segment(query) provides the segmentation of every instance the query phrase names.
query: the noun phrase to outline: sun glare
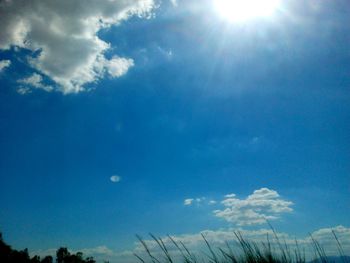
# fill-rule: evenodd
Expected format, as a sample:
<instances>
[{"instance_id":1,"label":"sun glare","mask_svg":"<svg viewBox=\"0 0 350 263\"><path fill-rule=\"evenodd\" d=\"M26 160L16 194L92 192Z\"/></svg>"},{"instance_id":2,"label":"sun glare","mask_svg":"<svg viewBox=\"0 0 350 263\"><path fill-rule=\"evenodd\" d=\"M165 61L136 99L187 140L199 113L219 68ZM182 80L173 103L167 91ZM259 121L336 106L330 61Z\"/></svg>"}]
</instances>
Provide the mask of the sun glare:
<instances>
[{"instance_id":1,"label":"sun glare","mask_svg":"<svg viewBox=\"0 0 350 263\"><path fill-rule=\"evenodd\" d=\"M216 10L222 18L231 22L241 22L260 17L267 17L272 15L277 8L280 0L214 0L214 5Z\"/></svg>"}]
</instances>

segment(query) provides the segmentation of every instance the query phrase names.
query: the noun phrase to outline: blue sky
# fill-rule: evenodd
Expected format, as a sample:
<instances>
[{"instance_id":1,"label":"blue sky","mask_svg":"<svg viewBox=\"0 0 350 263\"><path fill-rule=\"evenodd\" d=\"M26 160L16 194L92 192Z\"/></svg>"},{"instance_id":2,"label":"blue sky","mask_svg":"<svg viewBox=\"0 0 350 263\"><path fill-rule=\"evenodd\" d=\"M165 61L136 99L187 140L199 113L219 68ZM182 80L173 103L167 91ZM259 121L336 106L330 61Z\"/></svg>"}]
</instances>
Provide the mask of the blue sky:
<instances>
[{"instance_id":1,"label":"blue sky","mask_svg":"<svg viewBox=\"0 0 350 263\"><path fill-rule=\"evenodd\" d=\"M280 0L268 16L255 16L241 20L229 19L217 10L215 0L163 1L142 0L126 1L59 1L14 1L0 2L0 20L4 28L0 34L0 229L8 243L15 247L45 252L63 245L117 261L120 252L135 249L135 234L180 235L192 238L203 230L230 232L233 227L251 231L266 228L263 218L268 218L278 231L303 238L310 232L323 234L333 228L338 229L342 238L350 240L349 217L346 213L350 207L349 119L350 115L350 29L347 23L350 16L350 4L346 1L294 1ZM102 248L101 255L91 248ZM350 252L350 243L344 246Z\"/></svg>"}]
</instances>

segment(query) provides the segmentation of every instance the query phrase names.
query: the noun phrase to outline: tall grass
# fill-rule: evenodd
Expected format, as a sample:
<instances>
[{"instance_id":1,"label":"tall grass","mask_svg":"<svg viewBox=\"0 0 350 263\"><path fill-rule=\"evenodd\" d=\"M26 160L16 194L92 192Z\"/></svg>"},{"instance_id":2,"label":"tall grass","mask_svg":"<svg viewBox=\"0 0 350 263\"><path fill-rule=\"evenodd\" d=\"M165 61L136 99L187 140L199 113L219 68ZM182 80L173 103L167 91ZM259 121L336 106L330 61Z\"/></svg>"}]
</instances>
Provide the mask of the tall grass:
<instances>
[{"instance_id":1,"label":"tall grass","mask_svg":"<svg viewBox=\"0 0 350 263\"><path fill-rule=\"evenodd\" d=\"M177 252L177 257L172 256L169 248L162 239L150 234L151 237L159 249L156 253L152 252L145 241L139 235L137 237L145 251L145 256L143 257L135 253L134 255L143 263L153 262L154 263L225 263L304 263L308 262L305 256L305 249L302 250L296 239L293 248L289 247L285 240L280 240L275 230L270 226L272 230L272 238L275 240L273 245L271 238L267 233L266 241L262 242L256 242L245 239L240 231L234 232L236 238L235 242L238 246L239 250L235 252L235 247L226 242L224 247L214 248L202 233L203 242L207 250L206 252L202 252L204 257L199 259L197 255L189 250L183 242L177 241L170 236L167 237L171 242ZM316 239L310 233L311 242L314 254L314 259L310 262L317 263L332 263L327 256L324 249ZM334 237L340 256L344 263L349 263L337 236L333 230Z\"/></svg>"}]
</instances>

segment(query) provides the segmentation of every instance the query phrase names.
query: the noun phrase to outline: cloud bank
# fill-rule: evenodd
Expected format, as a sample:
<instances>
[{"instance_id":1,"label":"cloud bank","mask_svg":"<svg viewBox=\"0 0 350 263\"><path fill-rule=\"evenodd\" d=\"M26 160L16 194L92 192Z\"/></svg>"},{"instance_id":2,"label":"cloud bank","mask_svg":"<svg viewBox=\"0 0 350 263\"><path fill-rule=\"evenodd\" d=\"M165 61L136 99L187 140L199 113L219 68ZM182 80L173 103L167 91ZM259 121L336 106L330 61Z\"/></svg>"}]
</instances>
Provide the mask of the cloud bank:
<instances>
[{"instance_id":1,"label":"cloud bank","mask_svg":"<svg viewBox=\"0 0 350 263\"><path fill-rule=\"evenodd\" d=\"M245 229L233 229L212 230L205 230L198 233L171 236L178 244L183 243L191 252L198 256L203 255L203 251L207 251L202 235L203 234L209 242L213 248L225 248L228 241L235 252L239 252L240 248L238 243L232 241L237 240L233 231L239 231L245 239L256 242L257 245L267 241L267 236L269 236L269 240L272 250L279 251L279 242L283 241L291 250L296 249L296 241L305 254L307 260L314 258L314 252L312 246L312 239L308 236L298 238L287 233L281 232L274 232L270 229L247 230ZM337 237L342 245L345 254L350 253L350 228L345 227L340 225L332 228L322 228L311 233L312 236L324 247L326 254L330 256L335 255L339 255L337 243L333 235L332 231L336 232ZM113 258L118 262L135 262L135 253L145 259L149 258L141 243L137 242L132 250L110 253L110 249L104 258ZM181 254L168 236L160 237L167 248L171 256L179 262L183 261ZM157 243L152 239L145 240L149 249L154 256L161 258L164 256ZM279 240L277 240L275 234Z\"/></svg>"},{"instance_id":2,"label":"cloud bank","mask_svg":"<svg viewBox=\"0 0 350 263\"><path fill-rule=\"evenodd\" d=\"M205 245L204 241L201 235L203 234L212 246L214 248L220 247L225 249L227 242L237 251L240 251L239 244L230 241L236 240L234 231L239 231L247 240L254 241L258 244L267 241L267 236L269 236L269 241L273 250L279 251L279 247L278 242L275 237L275 233L279 240L285 242L290 249L296 249L296 240L301 249L305 249L306 260L314 258L314 252L312 248L312 241L309 236L303 237L296 237L284 232L274 232L270 229L247 230L242 228L236 229L230 229L210 230L204 230L198 233L177 235L172 235L173 240L179 243L183 243L188 249L196 255L203 255L203 251L207 251ZM336 234L346 255L350 253L350 228L340 225L330 228L325 228L319 229L311 233L314 239L318 241L324 248L327 255L339 255L337 243L333 235L332 230ZM92 256L100 261L107 260L118 262L135 262L136 258L134 252L145 259L149 258L141 243L137 241L132 249L123 251L117 251L105 246L100 246L93 248L80 249L85 255ZM162 236L161 239L166 246L171 256L181 262L181 255L168 236ZM160 258L164 256L157 243L152 239L146 239L145 241L152 254ZM55 249L33 251L32 255L55 255Z\"/></svg>"},{"instance_id":3,"label":"cloud bank","mask_svg":"<svg viewBox=\"0 0 350 263\"><path fill-rule=\"evenodd\" d=\"M132 16L148 17L155 6L154 0L78 0L74 1L68 0L48 0L44 1L36 0L11 0L0 2L0 23L2 28L0 32L0 50L7 50L13 47L29 49L34 55L27 58L28 64L41 74L47 76L57 85L57 89L65 94L83 91L86 84L93 83L106 76L119 77L127 73L130 68L135 64L131 58L124 58L116 55L109 60L104 53L110 48L110 44L99 38L98 33L101 29L116 25ZM31 81L37 80L37 84L42 82L42 76L35 75L32 80L26 80ZM45 84L33 85L29 83L32 87L44 89ZM4 69L3 62L0 66L0 70Z\"/></svg>"}]
</instances>

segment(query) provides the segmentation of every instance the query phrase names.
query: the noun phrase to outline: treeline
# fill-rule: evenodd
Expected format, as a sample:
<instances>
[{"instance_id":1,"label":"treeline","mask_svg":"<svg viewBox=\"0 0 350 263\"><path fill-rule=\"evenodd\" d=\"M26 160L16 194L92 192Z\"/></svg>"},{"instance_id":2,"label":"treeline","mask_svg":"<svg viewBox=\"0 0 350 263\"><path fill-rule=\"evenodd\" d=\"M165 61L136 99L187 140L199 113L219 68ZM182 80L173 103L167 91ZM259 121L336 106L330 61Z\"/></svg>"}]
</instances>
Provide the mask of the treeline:
<instances>
[{"instance_id":1,"label":"treeline","mask_svg":"<svg viewBox=\"0 0 350 263\"><path fill-rule=\"evenodd\" d=\"M53 263L54 261L53 256L46 256L42 259L37 255L30 257L27 249L20 251L13 249L3 241L2 235L0 232L0 262L3 263ZM56 256L55 263L93 263L97 262L92 257L88 257L84 259L84 256L82 252L78 252L75 254L70 253L67 248L61 247L56 252Z\"/></svg>"}]
</instances>

